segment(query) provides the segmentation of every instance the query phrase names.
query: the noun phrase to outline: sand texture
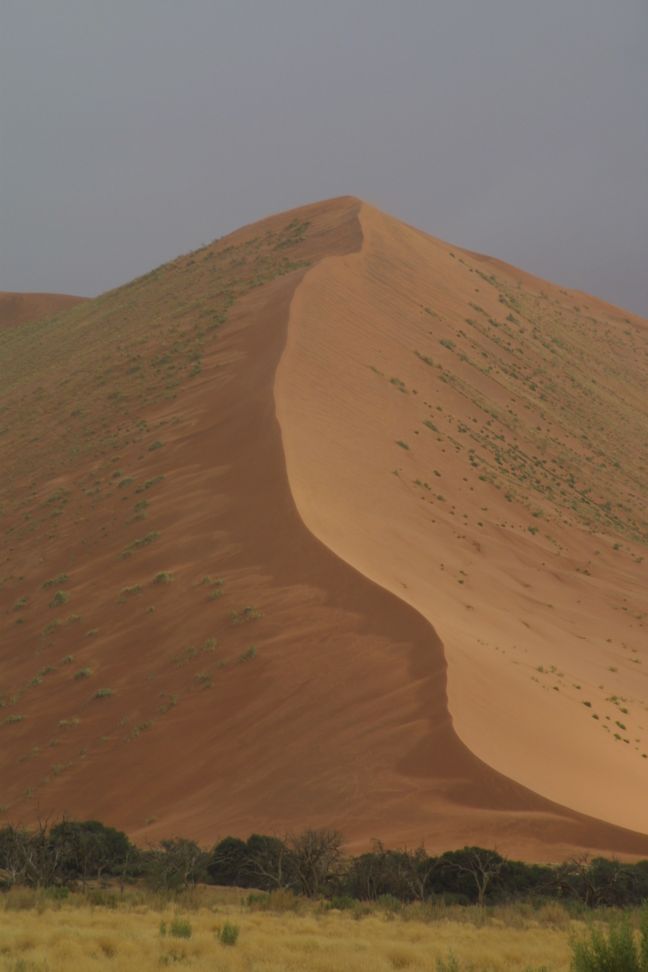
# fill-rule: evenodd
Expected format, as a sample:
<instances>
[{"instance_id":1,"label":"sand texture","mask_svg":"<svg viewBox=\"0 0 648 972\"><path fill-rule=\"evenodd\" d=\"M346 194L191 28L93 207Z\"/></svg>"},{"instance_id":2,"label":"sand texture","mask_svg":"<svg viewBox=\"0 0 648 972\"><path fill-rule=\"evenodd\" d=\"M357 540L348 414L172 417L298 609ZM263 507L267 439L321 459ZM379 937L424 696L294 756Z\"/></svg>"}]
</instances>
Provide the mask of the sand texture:
<instances>
[{"instance_id":1,"label":"sand texture","mask_svg":"<svg viewBox=\"0 0 648 972\"><path fill-rule=\"evenodd\" d=\"M15 326L25 323L53 316L83 301L86 298L60 294L0 292L0 328Z\"/></svg>"},{"instance_id":2,"label":"sand texture","mask_svg":"<svg viewBox=\"0 0 648 972\"><path fill-rule=\"evenodd\" d=\"M141 841L179 833L209 842L228 833L284 832L318 824L341 828L354 849L374 839L438 850L474 842L541 861L585 851L648 856L646 731L645 538L646 324L627 314L432 239L348 196L265 219L55 318L0 331L3 407L0 583L0 767L4 819L32 821L37 815L94 817L124 828Z\"/></svg>"}]
</instances>

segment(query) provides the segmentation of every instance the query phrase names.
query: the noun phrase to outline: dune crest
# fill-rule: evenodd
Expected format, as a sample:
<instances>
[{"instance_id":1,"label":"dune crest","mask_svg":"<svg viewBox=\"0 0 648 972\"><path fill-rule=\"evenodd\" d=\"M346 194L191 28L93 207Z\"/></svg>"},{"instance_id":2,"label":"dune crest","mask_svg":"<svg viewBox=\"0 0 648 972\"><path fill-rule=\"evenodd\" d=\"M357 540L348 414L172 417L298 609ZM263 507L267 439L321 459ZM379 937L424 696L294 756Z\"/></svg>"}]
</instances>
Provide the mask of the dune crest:
<instances>
[{"instance_id":1,"label":"dune crest","mask_svg":"<svg viewBox=\"0 0 648 972\"><path fill-rule=\"evenodd\" d=\"M39 293L0 292L0 327L17 326L29 322L52 316L86 300L86 298L61 294Z\"/></svg>"},{"instance_id":2,"label":"dune crest","mask_svg":"<svg viewBox=\"0 0 648 972\"><path fill-rule=\"evenodd\" d=\"M648 600L643 550L646 533L640 483L641 436L646 429L645 366L648 333L644 322L584 295L576 295L500 263L433 239L364 204L359 214L364 239L360 251L323 260L305 274L292 299L286 348L277 372L275 395L291 490L302 519L313 533L348 563L425 615L443 642L448 668L448 701L454 727L469 749L493 768L555 802L621 826L647 832L648 738Z\"/></svg>"}]
</instances>

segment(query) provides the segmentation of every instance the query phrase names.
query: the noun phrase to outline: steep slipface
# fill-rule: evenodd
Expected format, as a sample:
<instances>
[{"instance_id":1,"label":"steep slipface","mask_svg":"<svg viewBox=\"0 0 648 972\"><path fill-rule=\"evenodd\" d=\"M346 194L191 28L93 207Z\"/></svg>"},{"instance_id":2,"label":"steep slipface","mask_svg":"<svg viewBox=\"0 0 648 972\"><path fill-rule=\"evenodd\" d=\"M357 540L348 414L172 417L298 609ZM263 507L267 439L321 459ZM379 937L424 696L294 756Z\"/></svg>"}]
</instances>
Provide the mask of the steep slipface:
<instances>
[{"instance_id":1,"label":"steep slipface","mask_svg":"<svg viewBox=\"0 0 648 972\"><path fill-rule=\"evenodd\" d=\"M338 826L358 848L375 837L438 849L477 841L536 858L555 858L579 848L646 855L648 839L562 809L502 776L471 754L454 732L446 702L444 653L433 628L421 613L338 557L305 526L294 505L275 410L275 375L285 344L289 312L320 268L353 261L363 245L359 200L342 198L266 219L51 320L0 332L2 374L0 634L0 771L6 820L63 814L100 818L145 839L182 833L208 842L226 833L281 832L311 825ZM341 359L319 385L319 408L325 416L340 393Z\"/></svg>"},{"instance_id":2,"label":"steep slipface","mask_svg":"<svg viewBox=\"0 0 648 972\"><path fill-rule=\"evenodd\" d=\"M454 726L469 749L499 771L559 803L636 830L648 830L645 794L648 783L648 605L645 562L648 425L648 330L646 323L584 295L567 292L495 261L448 246L363 205L360 216L364 244L359 252L323 261L306 275L293 300L287 347L278 372L276 396L291 488L304 522L332 551L427 616L443 641L448 665L449 704Z\"/></svg>"},{"instance_id":3,"label":"steep slipface","mask_svg":"<svg viewBox=\"0 0 648 972\"><path fill-rule=\"evenodd\" d=\"M0 328L15 326L55 315L70 308L76 304L83 302L86 298L61 294L0 292Z\"/></svg>"}]
</instances>

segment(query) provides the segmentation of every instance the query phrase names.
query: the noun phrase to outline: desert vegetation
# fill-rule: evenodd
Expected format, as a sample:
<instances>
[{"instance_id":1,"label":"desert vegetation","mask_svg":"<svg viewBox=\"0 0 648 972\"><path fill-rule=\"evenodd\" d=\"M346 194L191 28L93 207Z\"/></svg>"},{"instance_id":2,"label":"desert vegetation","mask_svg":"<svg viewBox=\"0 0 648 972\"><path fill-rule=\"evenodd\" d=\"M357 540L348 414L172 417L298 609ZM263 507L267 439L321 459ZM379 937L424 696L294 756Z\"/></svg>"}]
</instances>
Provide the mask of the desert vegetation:
<instances>
[{"instance_id":1,"label":"desert vegetation","mask_svg":"<svg viewBox=\"0 0 648 972\"><path fill-rule=\"evenodd\" d=\"M401 969L459 972L466 970L572 970L578 972L644 972L648 946L648 913L639 907L648 897L648 861L629 864L607 859L574 859L555 866L540 866L507 860L493 850L471 847L431 857L422 849L387 849L377 842L369 852L350 857L344 853L342 835L332 829L306 830L283 838L254 834L246 840L228 836L206 850L192 840L177 837L138 849L123 832L95 821L61 821L50 827L45 822L31 830L6 825L0 832L0 910L8 920L0 923L0 949L6 968L57 971L73 960L80 969L109 967L118 958L120 968L152 968L181 962L192 968L240 968L340 970Z\"/></svg>"},{"instance_id":2,"label":"desert vegetation","mask_svg":"<svg viewBox=\"0 0 648 972\"><path fill-rule=\"evenodd\" d=\"M414 902L444 902L464 906L483 907L524 901L530 904L553 901L588 909L638 907L648 900L648 860L625 862L610 858L572 857L558 864L531 864L506 858L494 849L469 846L430 856L423 847L393 849L375 840L372 849L353 856L345 852L343 835L335 829L309 829L284 836L253 834L246 840L228 835L206 849L190 838L174 837L142 848L133 843L124 832L97 821L63 820L52 825L42 821L32 829L6 824L0 831L0 873L4 889L20 886L41 888L84 886L110 876L122 885L133 879L142 879L151 890L177 892L205 883L328 900L343 909L358 901L392 900L395 907Z\"/></svg>"}]
</instances>

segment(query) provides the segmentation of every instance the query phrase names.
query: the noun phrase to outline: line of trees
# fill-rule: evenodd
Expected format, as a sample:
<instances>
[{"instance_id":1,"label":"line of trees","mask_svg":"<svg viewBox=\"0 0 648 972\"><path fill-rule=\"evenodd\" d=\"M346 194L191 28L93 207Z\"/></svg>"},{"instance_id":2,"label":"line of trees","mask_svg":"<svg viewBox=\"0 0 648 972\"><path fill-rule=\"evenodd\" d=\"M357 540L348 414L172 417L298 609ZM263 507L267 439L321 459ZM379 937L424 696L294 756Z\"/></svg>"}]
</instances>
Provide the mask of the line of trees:
<instances>
[{"instance_id":1,"label":"line of trees","mask_svg":"<svg viewBox=\"0 0 648 972\"><path fill-rule=\"evenodd\" d=\"M163 840L157 847L137 848L123 832L96 821L62 821L50 826L44 822L32 830L8 825L0 829L0 886L25 885L37 888L78 885L107 880L118 881L123 890L125 883L144 879L153 890L178 892L201 882L267 891L286 889L305 896L372 901L387 897L406 902L443 898L452 902L484 904L515 899L555 899L580 902L590 907L638 905L648 901L648 859L633 864L605 858L576 857L557 865L536 865L507 859L494 850L471 846L430 857L422 847L412 850L388 849L376 841L372 850L354 857L344 855L342 834L332 829L310 829L284 838L254 834L245 841L227 836L208 851L186 837Z\"/></svg>"}]
</instances>

